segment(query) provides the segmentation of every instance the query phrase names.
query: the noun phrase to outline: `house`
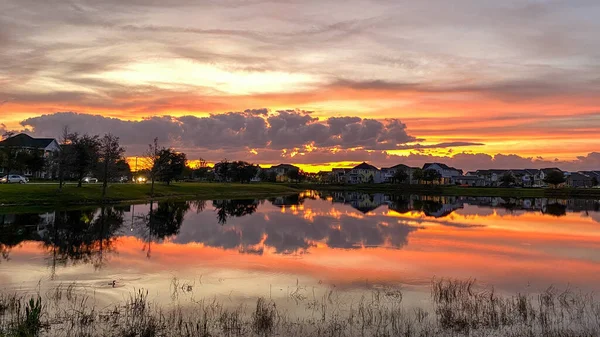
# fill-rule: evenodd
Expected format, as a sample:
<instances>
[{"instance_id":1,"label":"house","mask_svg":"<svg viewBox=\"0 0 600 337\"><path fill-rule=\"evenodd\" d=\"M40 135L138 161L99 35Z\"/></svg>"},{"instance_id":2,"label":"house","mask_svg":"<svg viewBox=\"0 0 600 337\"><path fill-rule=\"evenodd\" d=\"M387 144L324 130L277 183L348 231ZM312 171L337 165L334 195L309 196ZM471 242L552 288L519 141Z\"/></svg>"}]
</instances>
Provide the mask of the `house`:
<instances>
[{"instance_id":1,"label":"house","mask_svg":"<svg viewBox=\"0 0 600 337\"><path fill-rule=\"evenodd\" d=\"M338 184L347 182L346 181L346 177L347 173L349 173L350 169L342 168L333 168L330 174L330 178L329 179L330 183L334 183Z\"/></svg>"},{"instance_id":2,"label":"house","mask_svg":"<svg viewBox=\"0 0 600 337\"><path fill-rule=\"evenodd\" d=\"M513 169L509 171L515 178L517 184L524 187L532 187L534 183L534 179L535 175L539 172L535 169Z\"/></svg>"},{"instance_id":3,"label":"house","mask_svg":"<svg viewBox=\"0 0 600 337\"><path fill-rule=\"evenodd\" d=\"M459 185L469 186L476 187L482 187L486 186L486 182L485 179L479 177L474 175L466 175L464 176L459 176L454 178L454 182Z\"/></svg>"},{"instance_id":4,"label":"house","mask_svg":"<svg viewBox=\"0 0 600 337\"><path fill-rule=\"evenodd\" d=\"M447 166L446 164L438 163L426 163L423 167L423 171L430 170L435 170L441 175L440 184L454 184L454 178L464 175L462 170Z\"/></svg>"},{"instance_id":5,"label":"house","mask_svg":"<svg viewBox=\"0 0 600 337\"><path fill-rule=\"evenodd\" d=\"M569 173L565 173L567 186L574 188L582 188L591 187L592 185L592 178L586 175L576 172L567 172Z\"/></svg>"},{"instance_id":6,"label":"house","mask_svg":"<svg viewBox=\"0 0 600 337\"><path fill-rule=\"evenodd\" d=\"M486 170L478 170L476 171L476 175L481 178L484 179L485 183L484 186L497 186L501 183L500 181L504 174L509 173L509 170L503 169L488 169Z\"/></svg>"},{"instance_id":7,"label":"house","mask_svg":"<svg viewBox=\"0 0 600 337\"><path fill-rule=\"evenodd\" d=\"M404 171L408 177L405 183L414 184L418 182L413 177L413 173L419 168L411 167L403 164L399 164L388 168L382 168L381 170L382 182L389 183L394 182L394 177L399 170Z\"/></svg>"},{"instance_id":8,"label":"house","mask_svg":"<svg viewBox=\"0 0 600 337\"><path fill-rule=\"evenodd\" d=\"M557 171L563 173L561 172L564 172L557 168L545 168L537 171L534 177L534 181L533 186L536 187L547 187L548 185L544 180L550 172Z\"/></svg>"},{"instance_id":9,"label":"house","mask_svg":"<svg viewBox=\"0 0 600 337\"><path fill-rule=\"evenodd\" d=\"M280 164L275 166L271 166L267 171L276 173L276 181L281 182L288 181L288 172L295 170L296 171L300 171L300 168L296 166L289 164Z\"/></svg>"},{"instance_id":10,"label":"house","mask_svg":"<svg viewBox=\"0 0 600 337\"><path fill-rule=\"evenodd\" d=\"M347 174L346 177L346 182L353 184L366 183L380 183L383 181L382 178L381 171L376 167L365 162L364 162L352 168Z\"/></svg>"},{"instance_id":11,"label":"house","mask_svg":"<svg viewBox=\"0 0 600 337\"><path fill-rule=\"evenodd\" d=\"M580 171L577 173L580 173L589 177L593 186L597 186L600 182L600 171Z\"/></svg>"},{"instance_id":12,"label":"house","mask_svg":"<svg viewBox=\"0 0 600 337\"><path fill-rule=\"evenodd\" d=\"M0 142L0 148L6 155L15 156L19 153L25 151L31 153L36 152L42 156L45 160L45 165L44 169L38 172L33 172L29 169L26 168L23 172L18 172L26 176L31 177L35 175L35 178L52 178L55 170L53 158L56 158L61 149L61 147L55 139L51 138L34 138L26 134L19 134L8 138ZM0 167L0 174L7 174L8 167Z\"/></svg>"}]
</instances>

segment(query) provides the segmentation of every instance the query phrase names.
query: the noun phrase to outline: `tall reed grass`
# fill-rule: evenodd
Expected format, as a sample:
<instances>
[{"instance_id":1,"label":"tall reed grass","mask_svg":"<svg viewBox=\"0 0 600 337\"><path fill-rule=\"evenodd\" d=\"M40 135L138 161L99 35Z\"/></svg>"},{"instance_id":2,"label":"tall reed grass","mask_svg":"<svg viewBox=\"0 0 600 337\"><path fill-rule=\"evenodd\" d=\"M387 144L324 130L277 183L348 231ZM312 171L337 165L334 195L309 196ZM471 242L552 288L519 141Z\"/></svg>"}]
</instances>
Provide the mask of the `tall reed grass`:
<instances>
[{"instance_id":1,"label":"tall reed grass","mask_svg":"<svg viewBox=\"0 0 600 337\"><path fill-rule=\"evenodd\" d=\"M551 287L539 293L502 296L492 288L481 286L472 280L434 279L431 284L430 304L424 308L403 306L403 294L399 289L372 290L356 303L343 303L334 299L335 295L332 290L322 297L293 297L298 305L302 304L313 313L305 317L298 317L278 307L276 303L268 299L258 298L254 306L227 306L216 300L200 300L188 305L165 308L151 302L146 290L133 291L123 302L107 308L96 308L91 302L89 295L77 292L74 285L60 286L45 294L38 294L34 298L13 294L1 294L0 299L0 336L124 336L131 337L178 336L303 336L387 336L422 337L445 336L574 337L600 337L600 303L593 295L570 289L561 290Z\"/></svg>"}]
</instances>

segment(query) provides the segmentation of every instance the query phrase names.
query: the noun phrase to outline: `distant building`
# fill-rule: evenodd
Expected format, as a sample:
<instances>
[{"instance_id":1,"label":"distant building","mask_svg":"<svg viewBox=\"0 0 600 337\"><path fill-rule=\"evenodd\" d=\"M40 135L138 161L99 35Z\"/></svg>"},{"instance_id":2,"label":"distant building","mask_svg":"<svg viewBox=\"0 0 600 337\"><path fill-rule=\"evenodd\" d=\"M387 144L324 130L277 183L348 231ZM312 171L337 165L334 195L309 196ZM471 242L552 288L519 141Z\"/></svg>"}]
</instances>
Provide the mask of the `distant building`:
<instances>
[{"instance_id":1,"label":"distant building","mask_svg":"<svg viewBox=\"0 0 600 337\"><path fill-rule=\"evenodd\" d=\"M486 182L485 179L472 175L466 175L464 176L460 176L454 177L454 182L459 185L475 187L482 187L486 186Z\"/></svg>"},{"instance_id":2,"label":"distant building","mask_svg":"<svg viewBox=\"0 0 600 337\"><path fill-rule=\"evenodd\" d=\"M513 169L509 171L515 178L517 185L525 187L532 187L534 183L534 178L536 174L537 174L539 170L535 169Z\"/></svg>"},{"instance_id":3,"label":"distant building","mask_svg":"<svg viewBox=\"0 0 600 337\"><path fill-rule=\"evenodd\" d=\"M587 188L592 187L592 180L593 179L588 176L581 173L575 172L568 172L570 173L565 173L567 186L575 188Z\"/></svg>"},{"instance_id":4,"label":"distant building","mask_svg":"<svg viewBox=\"0 0 600 337\"><path fill-rule=\"evenodd\" d=\"M381 171L376 167L365 162L364 162L350 170L347 175L346 182L353 184L366 183L380 183L383 181L382 178Z\"/></svg>"},{"instance_id":5,"label":"distant building","mask_svg":"<svg viewBox=\"0 0 600 337\"><path fill-rule=\"evenodd\" d=\"M411 167L403 164L399 164L388 168L381 168L382 181L388 183L393 182L394 177L399 170L403 171L407 174L408 178L407 177L406 183L413 184L418 182L413 177L413 173L419 168Z\"/></svg>"},{"instance_id":6,"label":"distant building","mask_svg":"<svg viewBox=\"0 0 600 337\"><path fill-rule=\"evenodd\" d=\"M428 170L435 170L441 175L440 184L454 184L455 178L464 175L462 170L447 166L446 164L438 163L426 163L423 167L423 171Z\"/></svg>"},{"instance_id":7,"label":"distant building","mask_svg":"<svg viewBox=\"0 0 600 337\"><path fill-rule=\"evenodd\" d=\"M484 186L498 186L500 183L501 178L505 175L504 174L510 173L510 170L502 169L489 169L485 170L477 170L474 174L480 178L484 179L485 183Z\"/></svg>"},{"instance_id":8,"label":"distant building","mask_svg":"<svg viewBox=\"0 0 600 337\"><path fill-rule=\"evenodd\" d=\"M589 177L592 183L592 186L597 186L600 182L600 171L580 171L578 172Z\"/></svg>"},{"instance_id":9,"label":"distant building","mask_svg":"<svg viewBox=\"0 0 600 337\"><path fill-rule=\"evenodd\" d=\"M271 166L267 171L276 173L276 179L279 183L280 182L288 181L288 172L289 172L293 170L299 171L300 169L299 167L289 164L280 164L275 166Z\"/></svg>"},{"instance_id":10,"label":"distant building","mask_svg":"<svg viewBox=\"0 0 600 337\"><path fill-rule=\"evenodd\" d=\"M341 168L333 168L331 173L330 174L330 182L333 183L337 184L344 183L346 182L347 174L348 173L349 173L351 169Z\"/></svg>"},{"instance_id":11,"label":"distant building","mask_svg":"<svg viewBox=\"0 0 600 337\"><path fill-rule=\"evenodd\" d=\"M538 170L534 177L534 187L546 187L549 185L544 181L549 173L555 171L559 172L564 173L564 172L557 168L546 168Z\"/></svg>"},{"instance_id":12,"label":"distant building","mask_svg":"<svg viewBox=\"0 0 600 337\"><path fill-rule=\"evenodd\" d=\"M60 151L61 147L55 139L51 138L34 138L26 134L19 134L8 138L0 142L0 149L3 149L6 155L16 155L21 151L32 152L36 151L45 158L46 166L43 170L35 173L27 169L19 173L29 177L31 177L35 174L35 178L51 178L55 174L54 159ZM13 172L5 172L8 167L0 167L0 175L8 174Z\"/></svg>"}]
</instances>

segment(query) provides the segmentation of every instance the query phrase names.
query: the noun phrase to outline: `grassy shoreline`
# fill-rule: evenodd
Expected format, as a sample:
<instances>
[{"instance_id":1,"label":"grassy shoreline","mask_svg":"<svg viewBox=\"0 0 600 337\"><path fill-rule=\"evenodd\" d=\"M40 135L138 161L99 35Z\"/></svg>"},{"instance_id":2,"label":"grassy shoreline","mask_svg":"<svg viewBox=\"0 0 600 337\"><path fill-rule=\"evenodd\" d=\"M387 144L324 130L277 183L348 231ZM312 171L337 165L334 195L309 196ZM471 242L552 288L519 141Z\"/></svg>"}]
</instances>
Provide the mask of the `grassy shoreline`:
<instances>
[{"instance_id":1,"label":"grassy shoreline","mask_svg":"<svg viewBox=\"0 0 600 337\"><path fill-rule=\"evenodd\" d=\"M65 185L62 191L58 191L58 186L54 184L24 185L11 184L7 185L0 185L0 210L7 207L40 206L67 207L65 206L131 203L155 200L192 198L205 199L237 199L278 196L293 194L299 190L282 184L235 184L213 183L177 183L169 185L156 184L153 198L150 194L150 184L114 184L109 186L107 198L101 198L101 184L84 185L80 189L74 185Z\"/></svg>"},{"instance_id":2,"label":"grassy shoreline","mask_svg":"<svg viewBox=\"0 0 600 337\"><path fill-rule=\"evenodd\" d=\"M66 185L60 192L56 184L35 184L21 185L13 184L5 185L0 183L0 211L17 208L28 207L49 207L53 208L105 204L127 204L145 202L150 200L181 199L231 199L262 198L287 195L306 190L314 190L331 192L336 191L349 191L369 193L381 193L489 197L538 198L586 198L595 199L600 198L600 189L542 189L520 188L481 188L449 186L400 185L384 184L334 185L299 183L301 184L282 184L266 183L250 184L228 183L177 183L170 185L156 184L154 197L150 197L150 186L146 184L116 184L110 185L107 197L102 199L100 184L85 185L79 188L74 185Z\"/></svg>"}]
</instances>

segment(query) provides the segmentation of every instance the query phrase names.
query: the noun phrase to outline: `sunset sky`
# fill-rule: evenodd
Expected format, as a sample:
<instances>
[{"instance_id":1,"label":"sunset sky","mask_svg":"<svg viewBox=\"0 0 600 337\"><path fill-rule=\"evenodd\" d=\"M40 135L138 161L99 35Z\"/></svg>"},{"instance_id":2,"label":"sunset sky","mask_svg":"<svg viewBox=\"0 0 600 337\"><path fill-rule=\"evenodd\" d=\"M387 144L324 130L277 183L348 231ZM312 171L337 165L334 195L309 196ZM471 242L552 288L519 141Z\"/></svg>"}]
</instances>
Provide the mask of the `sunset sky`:
<instances>
[{"instance_id":1,"label":"sunset sky","mask_svg":"<svg viewBox=\"0 0 600 337\"><path fill-rule=\"evenodd\" d=\"M379 166L440 161L468 170L478 168L558 167L568 170L600 168L600 2L596 0L508 0L504 1L298 0L146 0L3 0L0 4L0 132L24 130L32 135L58 138L64 125L81 133L112 133L120 137L130 156L140 155L154 138L188 154L189 159L203 158L213 162L225 158L265 164L294 163L312 171L367 161Z\"/></svg>"}]
</instances>

